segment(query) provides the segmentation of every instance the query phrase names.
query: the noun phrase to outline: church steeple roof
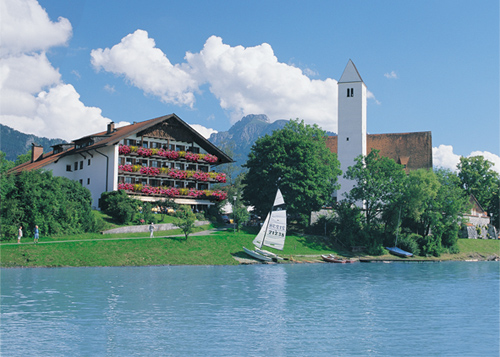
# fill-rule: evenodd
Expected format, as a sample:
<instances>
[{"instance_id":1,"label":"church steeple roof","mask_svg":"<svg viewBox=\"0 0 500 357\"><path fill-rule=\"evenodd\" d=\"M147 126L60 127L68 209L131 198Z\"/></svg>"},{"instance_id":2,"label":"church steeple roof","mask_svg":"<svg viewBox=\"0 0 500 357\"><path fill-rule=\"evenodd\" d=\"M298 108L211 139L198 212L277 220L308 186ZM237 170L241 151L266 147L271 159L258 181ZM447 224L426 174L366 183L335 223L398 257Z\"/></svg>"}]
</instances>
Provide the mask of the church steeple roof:
<instances>
[{"instance_id":1,"label":"church steeple roof","mask_svg":"<svg viewBox=\"0 0 500 357\"><path fill-rule=\"evenodd\" d=\"M343 73L338 83L360 82L364 82L363 81L356 67L350 58L345 68Z\"/></svg>"}]
</instances>

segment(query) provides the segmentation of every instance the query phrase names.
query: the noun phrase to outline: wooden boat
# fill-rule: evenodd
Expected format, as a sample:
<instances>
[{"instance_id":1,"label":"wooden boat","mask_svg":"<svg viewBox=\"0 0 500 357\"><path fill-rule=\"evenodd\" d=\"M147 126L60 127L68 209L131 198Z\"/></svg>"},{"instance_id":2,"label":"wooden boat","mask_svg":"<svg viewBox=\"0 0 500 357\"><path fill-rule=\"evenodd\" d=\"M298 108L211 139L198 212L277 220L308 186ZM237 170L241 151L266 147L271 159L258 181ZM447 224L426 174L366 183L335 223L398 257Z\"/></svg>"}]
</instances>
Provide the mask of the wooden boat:
<instances>
[{"instance_id":1,"label":"wooden boat","mask_svg":"<svg viewBox=\"0 0 500 357\"><path fill-rule=\"evenodd\" d=\"M243 246L244 252L254 258L264 261L272 261L282 260L284 259L269 251L262 249L262 245L280 250L283 250L286 234L286 210L284 207L285 203L280 190L278 188L271 212L267 216L259 232L253 241L254 249L253 251Z\"/></svg>"},{"instance_id":2,"label":"wooden boat","mask_svg":"<svg viewBox=\"0 0 500 357\"><path fill-rule=\"evenodd\" d=\"M355 261L356 260L348 259L341 259L336 257L331 254L329 255L321 255L322 259L327 262L334 263L339 263L343 264L348 263L354 263Z\"/></svg>"}]
</instances>

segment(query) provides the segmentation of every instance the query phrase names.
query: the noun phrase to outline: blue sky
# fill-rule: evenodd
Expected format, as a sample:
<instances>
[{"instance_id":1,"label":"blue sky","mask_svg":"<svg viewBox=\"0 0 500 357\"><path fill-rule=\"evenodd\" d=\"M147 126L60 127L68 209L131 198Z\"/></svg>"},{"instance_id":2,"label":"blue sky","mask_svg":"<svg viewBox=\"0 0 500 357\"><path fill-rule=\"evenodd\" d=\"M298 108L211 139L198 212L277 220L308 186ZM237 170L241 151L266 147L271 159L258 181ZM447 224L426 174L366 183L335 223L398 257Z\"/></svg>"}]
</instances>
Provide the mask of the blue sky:
<instances>
[{"instance_id":1,"label":"blue sky","mask_svg":"<svg viewBox=\"0 0 500 357\"><path fill-rule=\"evenodd\" d=\"M316 124L326 130L336 131L336 85L349 59L353 60L370 93L368 101L368 132L373 133L432 131L435 165L453 168L459 157L481 154L499 167L499 5L497 0L467 1L241 1L130 1L0 0L2 17L1 77L1 123L24 132L70 140L104 129L109 119L122 124L175 113L206 135L213 131L225 131L245 114L267 114L271 120L297 118Z\"/></svg>"}]
</instances>

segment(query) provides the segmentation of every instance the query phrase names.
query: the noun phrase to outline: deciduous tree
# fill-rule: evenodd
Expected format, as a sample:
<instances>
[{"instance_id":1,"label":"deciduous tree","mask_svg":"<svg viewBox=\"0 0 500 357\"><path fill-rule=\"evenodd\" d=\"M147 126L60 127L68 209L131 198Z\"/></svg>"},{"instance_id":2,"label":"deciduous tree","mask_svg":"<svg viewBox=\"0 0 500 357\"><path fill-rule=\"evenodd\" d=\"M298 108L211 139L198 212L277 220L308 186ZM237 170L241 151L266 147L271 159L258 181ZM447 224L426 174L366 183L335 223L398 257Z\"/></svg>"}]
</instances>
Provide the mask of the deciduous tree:
<instances>
[{"instance_id":1,"label":"deciduous tree","mask_svg":"<svg viewBox=\"0 0 500 357\"><path fill-rule=\"evenodd\" d=\"M187 241L189 234L193 231L195 220L196 222L196 217L189 206L185 205L181 205L177 210L175 216L174 224L180 228L184 234Z\"/></svg>"},{"instance_id":2,"label":"deciduous tree","mask_svg":"<svg viewBox=\"0 0 500 357\"><path fill-rule=\"evenodd\" d=\"M331 153L325 144L326 133L317 126L305 125L303 121L291 120L283 129L274 131L272 135L267 135L258 139L252 147L248 160L244 167L249 169L243 182L246 186L243 195L244 200L254 206L257 214L265 216L271 207L278 187L282 192L286 202L288 213L299 218L300 223L307 224L310 212L318 210L325 204L331 201L333 192L336 187L337 179L341 173L340 166L335 154Z\"/></svg>"}]
</instances>

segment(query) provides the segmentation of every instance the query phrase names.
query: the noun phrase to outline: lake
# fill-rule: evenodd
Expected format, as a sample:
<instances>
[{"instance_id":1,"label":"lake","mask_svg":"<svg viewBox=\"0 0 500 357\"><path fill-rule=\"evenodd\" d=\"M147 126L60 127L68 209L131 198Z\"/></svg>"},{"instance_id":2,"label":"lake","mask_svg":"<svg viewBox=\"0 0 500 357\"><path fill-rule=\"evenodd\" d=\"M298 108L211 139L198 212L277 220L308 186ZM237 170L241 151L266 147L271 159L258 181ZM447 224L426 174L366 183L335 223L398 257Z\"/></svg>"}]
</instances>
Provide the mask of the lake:
<instances>
[{"instance_id":1,"label":"lake","mask_svg":"<svg viewBox=\"0 0 500 357\"><path fill-rule=\"evenodd\" d=\"M1 269L1 356L312 356L499 356L499 262L443 262L442 263L300 264L226 266L191 266Z\"/></svg>"}]
</instances>

